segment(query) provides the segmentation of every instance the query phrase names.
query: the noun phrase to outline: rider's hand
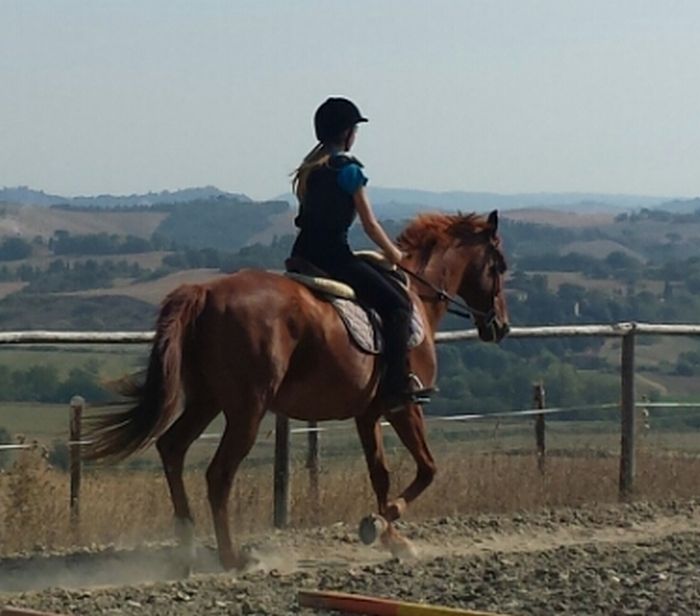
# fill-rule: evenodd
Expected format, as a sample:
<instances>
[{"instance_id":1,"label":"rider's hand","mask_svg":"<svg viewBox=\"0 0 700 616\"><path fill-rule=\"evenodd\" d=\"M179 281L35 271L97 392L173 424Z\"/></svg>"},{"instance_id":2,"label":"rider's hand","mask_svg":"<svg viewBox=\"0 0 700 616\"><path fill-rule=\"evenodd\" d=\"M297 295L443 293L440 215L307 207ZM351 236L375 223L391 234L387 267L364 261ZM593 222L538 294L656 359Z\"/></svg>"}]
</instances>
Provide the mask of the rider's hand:
<instances>
[{"instance_id":1,"label":"rider's hand","mask_svg":"<svg viewBox=\"0 0 700 616\"><path fill-rule=\"evenodd\" d=\"M405 255L398 247L392 245L392 249L391 253L386 255L390 262L395 265L400 263L404 259Z\"/></svg>"}]
</instances>

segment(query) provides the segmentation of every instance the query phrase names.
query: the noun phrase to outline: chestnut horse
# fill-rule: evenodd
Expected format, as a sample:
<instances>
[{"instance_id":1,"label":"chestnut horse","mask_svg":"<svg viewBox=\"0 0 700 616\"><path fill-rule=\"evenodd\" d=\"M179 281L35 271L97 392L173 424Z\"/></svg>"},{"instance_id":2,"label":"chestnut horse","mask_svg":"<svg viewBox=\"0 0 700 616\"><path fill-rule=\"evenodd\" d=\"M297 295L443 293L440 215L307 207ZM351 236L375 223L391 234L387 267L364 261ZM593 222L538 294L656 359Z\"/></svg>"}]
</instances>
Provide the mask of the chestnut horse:
<instances>
[{"instance_id":1,"label":"chestnut horse","mask_svg":"<svg viewBox=\"0 0 700 616\"><path fill-rule=\"evenodd\" d=\"M351 341L334 308L300 283L278 274L254 270L245 270L204 283L182 285L168 295L161 306L145 381L130 392L136 403L130 409L96 417L86 452L87 459L121 459L155 441L163 465L173 504L178 538L190 557L194 551L193 520L183 481L183 462L188 449L221 410L227 422L219 446L205 474L221 565L225 568L242 567L245 560L231 542L227 504L235 472L255 442L260 423L267 409L298 420L336 420L354 418L365 455L380 514L385 521L381 539L396 554L409 545L391 525L431 482L437 468L427 444L422 408L410 403L402 411L387 413L380 396L375 397L383 366L377 357L360 351ZM427 336L411 353L412 369L424 384L435 384L436 372L434 337L440 319L455 302L472 314L481 340L498 342L509 331L502 283L506 266L497 231L497 212L488 216L429 214L417 217L396 240L407 256L400 266L415 275L410 293L424 321ZM388 501L389 477L382 445L380 419L384 414L415 460L418 469L414 479L395 500Z\"/></svg>"}]
</instances>

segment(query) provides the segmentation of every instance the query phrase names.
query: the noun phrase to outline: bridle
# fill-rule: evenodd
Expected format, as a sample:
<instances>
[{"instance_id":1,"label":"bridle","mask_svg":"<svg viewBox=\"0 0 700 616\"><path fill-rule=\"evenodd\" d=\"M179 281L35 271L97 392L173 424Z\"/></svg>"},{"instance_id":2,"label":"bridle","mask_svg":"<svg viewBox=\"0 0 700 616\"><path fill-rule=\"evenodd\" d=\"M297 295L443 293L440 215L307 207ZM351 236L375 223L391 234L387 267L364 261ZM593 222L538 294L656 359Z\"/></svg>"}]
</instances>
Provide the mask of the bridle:
<instances>
[{"instance_id":1,"label":"bridle","mask_svg":"<svg viewBox=\"0 0 700 616\"><path fill-rule=\"evenodd\" d=\"M438 287L421 275L408 269L397 263L399 269L415 280L426 286L434 293L434 297L427 297L420 295L421 299L443 302L447 305L447 312L468 319L476 320L476 317L481 317L484 322L484 327L489 328L494 327L496 318L495 300L496 294L493 295L491 308L487 311L483 311L475 308L462 299L454 296L449 293L443 288Z\"/></svg>"}]
</instances>

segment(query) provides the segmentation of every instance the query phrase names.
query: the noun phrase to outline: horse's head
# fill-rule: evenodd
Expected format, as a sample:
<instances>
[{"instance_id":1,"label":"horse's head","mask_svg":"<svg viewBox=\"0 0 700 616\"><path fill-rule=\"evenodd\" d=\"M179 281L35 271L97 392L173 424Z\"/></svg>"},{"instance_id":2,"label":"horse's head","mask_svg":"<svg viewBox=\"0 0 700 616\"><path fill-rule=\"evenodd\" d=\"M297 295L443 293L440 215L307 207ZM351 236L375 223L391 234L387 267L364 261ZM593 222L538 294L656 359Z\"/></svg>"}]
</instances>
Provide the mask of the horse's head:
<instances>
[{"instance_id":1,"label":"horse's head","mask_svg":"<svg viewBox=\"0 0 700 616\"><path fill-rule=\"evenodd\" d=\"M489 342L499 342L509 331L509 321L504 289L504 279L507 266L501 247L498 232L498 215L495 209L488 217L485 225L480 230L458 237L457 244L454 249L465 264L459 284L456 292L470 308L481 340Z\"/></svg>"},{"instance_id":2,"label":"horse's head","mask_svg":"<svg viewBox=\"0 0 700 616\"><path fill-rule=\"evenodd\" d=\"M455 303L453 295L459 296L467 306L458 306L453 310L464 315L465 309L473 318L481 340L499 342L509 331L508 314L504 293L503 281L506 269L506 262L500 244L498 233L498 216L496 210L487 217L470 214L466 215L426 214L418 217L398 238L400 246L409 254L407 265L434 293L432 304L446 302L450 311L450 305ZM423 300L430 300L430 296L420 293Z\"/></svg>"}]
</instances>

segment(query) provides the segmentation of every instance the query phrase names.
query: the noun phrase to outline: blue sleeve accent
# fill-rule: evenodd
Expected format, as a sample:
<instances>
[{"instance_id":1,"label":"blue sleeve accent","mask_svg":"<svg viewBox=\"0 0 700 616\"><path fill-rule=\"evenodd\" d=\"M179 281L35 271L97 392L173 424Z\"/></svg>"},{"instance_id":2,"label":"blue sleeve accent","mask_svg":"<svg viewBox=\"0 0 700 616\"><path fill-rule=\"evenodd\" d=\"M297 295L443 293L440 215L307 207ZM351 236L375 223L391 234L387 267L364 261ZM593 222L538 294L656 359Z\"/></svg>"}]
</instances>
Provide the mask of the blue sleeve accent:
<instances>
[{"instance_id":1,"label":"blue sleeve accent","mask_svg":"<svg viewBox=\"0 0 700 616\"><path fill-rule=\"evenodd\" d=\"M359 165L354 163L351 163L344 166L338 173L337 178L338 184L344 192L352 195L362 186L367 185L368 179Z\"/></svg>"}]
</instances>

